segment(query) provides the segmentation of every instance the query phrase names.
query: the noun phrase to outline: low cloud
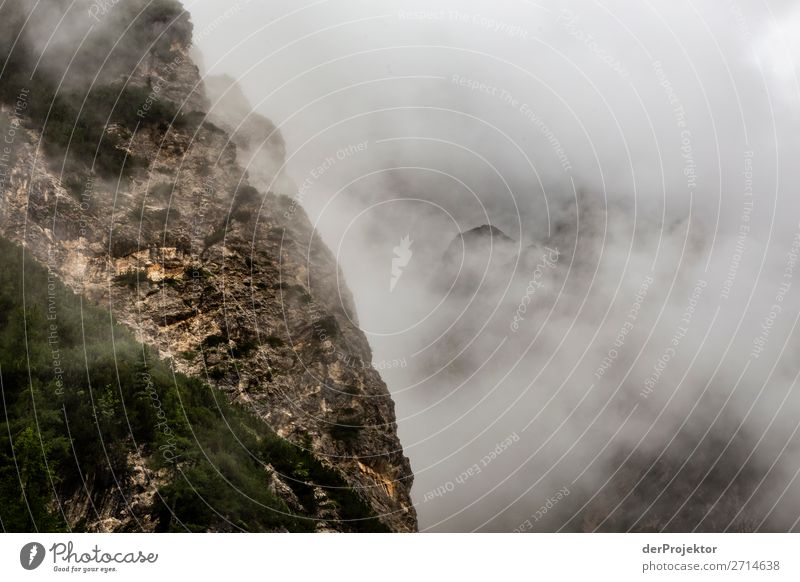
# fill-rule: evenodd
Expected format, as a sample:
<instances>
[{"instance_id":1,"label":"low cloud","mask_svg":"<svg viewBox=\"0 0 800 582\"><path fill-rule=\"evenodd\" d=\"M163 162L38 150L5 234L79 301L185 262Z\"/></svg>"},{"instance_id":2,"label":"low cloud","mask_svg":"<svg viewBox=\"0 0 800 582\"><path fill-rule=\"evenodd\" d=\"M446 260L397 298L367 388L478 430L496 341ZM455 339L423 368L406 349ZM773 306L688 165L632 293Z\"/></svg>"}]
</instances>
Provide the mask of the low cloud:
<instances>
[{"instance_id":1,"label":"low cloud","mask_svg":"<svg viewBox=\"0 0 800 582\"><path fill-rule=\"evenodd\" d=\"M204 0L187 4L197 28L215 26L200 42L207 74L234 76L257 111L270 118L284 135L288 172L303 191L302 204L339 260L376 360L408 362L382 371L397 403L399 432L415 471L415 494L422 528L442 531L590 529L789 529L797 518L796 365L798 203L793 186L798 183L797 46L792 35L799 13L790 3L704 2L656 7L645 4L439 2L434 5L380 2L249 4L222 21L216 4ZM453 490L426 501L425 494L457 479L512 432L520 440ZM413 255L392 289L393 250L405 236L413 241ZM318 173L325 160L355 143L366 146ZM460 234L490 223L505 236ZM537 268L546 249L558 249L558 260Z\"/></svg>"}]
</instances>

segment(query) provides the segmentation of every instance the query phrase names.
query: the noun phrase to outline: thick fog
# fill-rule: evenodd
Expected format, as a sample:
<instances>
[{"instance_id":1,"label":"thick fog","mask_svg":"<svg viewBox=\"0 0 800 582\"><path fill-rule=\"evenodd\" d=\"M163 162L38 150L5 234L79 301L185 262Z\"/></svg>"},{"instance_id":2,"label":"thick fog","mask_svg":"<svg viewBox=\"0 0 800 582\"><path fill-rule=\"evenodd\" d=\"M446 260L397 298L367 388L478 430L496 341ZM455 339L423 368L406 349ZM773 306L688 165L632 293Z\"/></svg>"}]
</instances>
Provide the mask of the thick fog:
<instances>
[{"instance_id":1,"label":"thick fog","mask_svg":"<svg viewBox=\"0 0 800 582\"><path fill-rule=\"evenodd\" d=\"M800 232L797 59L800 55L800 10L790 2L546 2L242 1L228 3L188 1L204 75L234 77L257 112L271 119L285 139L286 171L297 188L281 193L297 198L340 263L344 281L355 297L357 317L396 403L400 436L415 473L413 494L423 531L509 531L621 529L790 529L800 520L797 436L800 395L795 384L800 367L797 338ZM341 355L349 365L366 365Z\"/></svg>"}]
</instances>

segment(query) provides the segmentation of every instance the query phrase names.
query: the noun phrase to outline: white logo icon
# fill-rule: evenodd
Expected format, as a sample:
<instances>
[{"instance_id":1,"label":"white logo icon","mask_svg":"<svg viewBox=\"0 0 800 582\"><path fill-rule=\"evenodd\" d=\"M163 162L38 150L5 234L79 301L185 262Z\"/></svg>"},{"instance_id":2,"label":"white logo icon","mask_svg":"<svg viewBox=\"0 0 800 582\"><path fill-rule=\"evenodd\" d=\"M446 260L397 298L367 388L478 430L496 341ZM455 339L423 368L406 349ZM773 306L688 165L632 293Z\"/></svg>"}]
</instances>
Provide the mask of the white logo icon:
<instances>
[{"instance_id":1,"label":"white logo icon","mask_svg":"<svg viewBox=\"0 0 800 582\"><path fill-rule=\"evenodd\" d=\"M20 562L23 568L27 570L33 570L40 566L45 557L45 549L43 545L37 542L30 542L23 546L20 552Z\"/></svg>"},{"instance_id":2,"label":"white logo icon","mask_svg":"<svg viewBox=\"0 0 800 582\"><path fill-rule=\"evenodd\" d=\"M391 264L390 292L393 292L399 280L403 273L403 269L408 265L413 255L411 248L413 241L410 240L410 235L401 238L399 245L393 248L394 255Z\"/></svg>"}]
</instances>

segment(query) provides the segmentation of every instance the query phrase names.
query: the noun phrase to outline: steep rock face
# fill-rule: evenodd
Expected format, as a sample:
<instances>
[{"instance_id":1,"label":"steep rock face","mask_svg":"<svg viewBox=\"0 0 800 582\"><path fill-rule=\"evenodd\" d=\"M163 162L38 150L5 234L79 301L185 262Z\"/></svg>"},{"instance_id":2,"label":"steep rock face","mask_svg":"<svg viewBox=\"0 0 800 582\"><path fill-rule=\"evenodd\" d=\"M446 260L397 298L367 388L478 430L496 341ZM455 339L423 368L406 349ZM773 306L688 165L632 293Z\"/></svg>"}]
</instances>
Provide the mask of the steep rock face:
<instances>
[{"instance_id":1,"label":"steep rock face","mask_svg":"<svg viewBox=\"0 0 800 582\"><path fill-rule=\"evenodd\" d=\"M99 491L88 486L63 502L61 508L71 529L93 533L134 532L150 533L157 529L157 521L152 510L159 485L164 484L164 471L154 471L150 469L142 454L130 454L127 460L130 471L118 488L109 488Z\"/></svg>"},{"instance_id":2,"label":"steep rock face","mask_svg":"<svg viewBox=\"0 0 800 582\"><path fill-rule=\"evenodd\" d=\"M260 190L279 192L296 192L296 186L285 171L285 144L281 133L271 121L254 111L237 82L228 75L205 77L204 82L209 103L208 114L213 123L228 132L237 147L238 159L247 172L251 184Z\"/></svg>"},{"instance_id":3,"label":"steep rock face","mask_svg":"<svg viewBox=\"0 0 800 582\"><path fill-rule=\"evenodd\" d=\"M123 81L127 81L132 86L136 86L157 92L160 98L167 99L178 104L183 112L203 112L208 111L209 105L204 91L203 82L199 79L198 68L192 61L189 54L189 49L180 42L176 40L169 45L162 56L151 52L147 55L136 69L135 74L129 77L123 76Z\"/></svg>"},{"instance_id":4,"label":"steep rock face","mask_svg":"<svg viewBox=\"0 0 800 582\"><path fill-rule=\"evenodd\" d=\"M409 495L413 475L396 434L394 406L386 387L376 370L347 366L337 354L346 353L358 361L372 361L367 339L345 314L353 311L350 296L340 291L336 260L315 234L304 212L289 198L251 188L229 134L208 122L182 128L108 126L107 133L122 139L129 157L147 162L116 182L89 174L63 176L38 152L39 131L21 125L18 113L5 108L2 116L17 127L0 209L0 234L23 245L70 287L85 296L108 306L116 319L135 330L140 340L157 348L161 356L171 358L177 371L202 376L234 400L245 404L281 435L311 449L324 463L337 469L393 531L415 531L416 517ZM188 46L177 41L166 53L151 52L132 76L132 82L163 83L159 98L189 103L189 110L205 107L196 67L186 60ZM327 506L320 529L336 530L338 514L334 503ZM95 529L117 529L112 509ZM169 70L170 59L181 56L180 70ZM278 479L273 485L276 491L286 488ZM73 187L62 186L68 178Z\"/></svg>"}]
</instances>

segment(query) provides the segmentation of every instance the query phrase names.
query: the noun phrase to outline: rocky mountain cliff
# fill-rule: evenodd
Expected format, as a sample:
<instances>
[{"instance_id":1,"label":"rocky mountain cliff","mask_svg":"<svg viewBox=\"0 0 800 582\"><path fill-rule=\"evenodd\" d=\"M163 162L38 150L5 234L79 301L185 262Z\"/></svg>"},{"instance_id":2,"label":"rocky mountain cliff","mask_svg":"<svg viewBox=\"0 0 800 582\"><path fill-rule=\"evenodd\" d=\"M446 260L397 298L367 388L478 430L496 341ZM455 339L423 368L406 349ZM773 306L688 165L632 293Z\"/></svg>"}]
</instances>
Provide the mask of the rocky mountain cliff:
<instances>
[{"instance_id":1,"label":"rocky mountain cliff","mask_svg":"<svg viewBox=\"0 0 800 582\"><path fill-rule=\"evenodd\" d=\"M272 124L248 125L248 135L230 135L236 129L231 117L205 115L209 107L197 69L188 58L192 27L179 5L169 2L129 2L113 8L91 35L92 54L82 45L75 49L85 68L74 73L95 81L87 87L53 90L46 69L64 64L37 44L36 30L21 25L21 45L13 50L3 94L3 130L12 143L3 158L3 196L0 208L0 234L22 246L60 280L87 299L107 307L115 320L129 327L177 371L201 379L223 391L231 402L240 403L285 438L311 451L322 464L336 470L392 531L415 531L417 518L409 496L413 475L397 436L393 402L377 370L344 364L348 361L372 361L365 335L345 316L353 311L350 296L338 289L336 260L314 232L301 207L285 194L265 190L270 172L283 153L270 146L265 157L241 158L254 139L283 144ZM318 529L339 530L342 517L335 503L325 503L326 488L316 488ZM24 1L5 6L7 28L24 21L18 17L39 14ZM43 50L44 59L30 83L24 81L31 55ZM131 52L114 60L114 51L103 53L104 41L119 40ZM290 506L297 503L290 487L278 480L271 485ZM144 35L149 42L126 45L127 34ZM118 519L105 529L130 529ZM138 473L147 473L147 463L136 462ZM59 48L78 46L61 37ZM69 22L78 20L62 3ZM273 135L253 135L254 126Z\"/></svg>"}]
</instances>

